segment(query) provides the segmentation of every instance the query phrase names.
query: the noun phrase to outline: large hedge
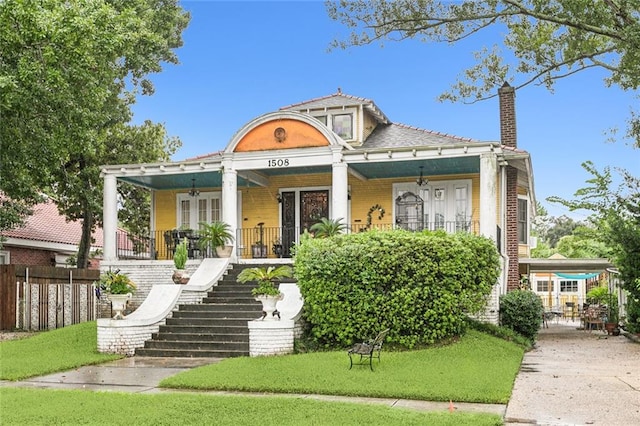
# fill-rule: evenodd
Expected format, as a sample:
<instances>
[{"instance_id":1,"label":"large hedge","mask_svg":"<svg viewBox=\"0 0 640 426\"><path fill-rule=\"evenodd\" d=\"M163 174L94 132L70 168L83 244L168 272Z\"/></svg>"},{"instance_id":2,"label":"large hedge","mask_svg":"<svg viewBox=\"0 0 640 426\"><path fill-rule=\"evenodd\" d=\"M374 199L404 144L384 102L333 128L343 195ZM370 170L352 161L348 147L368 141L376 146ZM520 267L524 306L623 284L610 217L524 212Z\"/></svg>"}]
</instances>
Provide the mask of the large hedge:
<instances>
[{"instance_id":1,"label":"large hedge","mask_svg":"<svg viewBox=\"0 0 640 426\"><path fill-rule=\"evenodd\" d=\"M544 308L541 300L539 296L530 290L515 290L500 296L500 315L501 325L511 329L534 342L536 338L542 322L542 316L544 312Z\"/></svg>"},{"instance_id":2,"label":"large hedge","mask_svg":"<svg viewBox=\"0 0 640 426\"><path fill-rule=\"evenodd\" d=\"M295 273L305 304L305 318L310 326L311 338L317 343L326 347L343 347L370 336L387 327L391 329L388 341L410 348L420 344L430 344L442 339L458 335L464 327L466 314L480 312L485 307L487 298L499 275L499 256L492 240L464 233L448 234L441 232L412 232L395 230L391 231L373 231L335 236L330 238L307 238L295 249Z\"/></svg>"}]
</instances>

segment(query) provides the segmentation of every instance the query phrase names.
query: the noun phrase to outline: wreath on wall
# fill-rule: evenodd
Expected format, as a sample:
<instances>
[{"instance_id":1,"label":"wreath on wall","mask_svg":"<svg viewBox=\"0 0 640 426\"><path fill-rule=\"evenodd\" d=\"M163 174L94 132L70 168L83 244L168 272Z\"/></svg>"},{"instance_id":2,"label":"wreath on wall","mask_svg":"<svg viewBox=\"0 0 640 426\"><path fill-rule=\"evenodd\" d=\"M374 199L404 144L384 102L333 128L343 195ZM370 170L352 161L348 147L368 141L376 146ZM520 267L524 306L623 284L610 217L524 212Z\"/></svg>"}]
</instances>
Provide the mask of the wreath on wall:
<instances>
[{"instance_id":1,"label":"wreath on wall","mask_svg":"<svg viewBox=\"0 0 640 426\"><path fill-rule=\"evenodd\" d=\"M378 204L374 204L369 210L367 214L366 230L367 228L368 230L371 226L372 220L372 213L376 211L378 212L378 220L380 220L384 217L385 213L385 209L380 205Z\"/></svg>"}]
</instances>

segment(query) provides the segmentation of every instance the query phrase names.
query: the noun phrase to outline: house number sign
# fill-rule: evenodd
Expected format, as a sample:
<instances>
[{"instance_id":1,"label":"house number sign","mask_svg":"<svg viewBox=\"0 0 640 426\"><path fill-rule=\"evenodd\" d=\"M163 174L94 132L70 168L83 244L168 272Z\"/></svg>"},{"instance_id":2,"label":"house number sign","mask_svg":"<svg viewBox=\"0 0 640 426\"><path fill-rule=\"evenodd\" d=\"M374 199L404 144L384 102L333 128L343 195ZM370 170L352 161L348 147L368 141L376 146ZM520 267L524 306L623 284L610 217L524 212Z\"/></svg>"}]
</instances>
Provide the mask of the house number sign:
<instances>
[{"instance_id":1,"label":"house number sign","mask_svg":"<svg viewBox=\"0 0 640 426\"><path fill-rule=\"evenodd\" d=\"M288 167L290 164L288 157L284 159L281 158L277 159L268 160L268 167Z\"/></svg>"}]
</instances>

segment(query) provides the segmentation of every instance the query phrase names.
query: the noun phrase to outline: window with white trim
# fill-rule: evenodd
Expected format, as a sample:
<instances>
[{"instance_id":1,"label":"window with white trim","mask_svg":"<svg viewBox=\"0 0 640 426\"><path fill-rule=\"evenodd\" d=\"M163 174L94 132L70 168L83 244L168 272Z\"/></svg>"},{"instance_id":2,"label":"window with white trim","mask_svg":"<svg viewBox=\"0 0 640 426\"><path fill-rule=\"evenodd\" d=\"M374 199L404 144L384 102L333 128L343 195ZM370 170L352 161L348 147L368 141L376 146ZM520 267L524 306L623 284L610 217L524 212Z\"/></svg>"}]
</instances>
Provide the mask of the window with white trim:
<instances>
[{"instance_id":1,"label":"window with white trim","mask_svg":"<svg viewBox=\"0 0 640 426\"><path fill-rule=\"evenodd\" d=\"M536 288L537 292L549 292L549 291L553 292L553 282L548 280L537 280L536 283Z\"/></svg>"},{"instance_id":2,"label":"window with white trim","mask_svg":"<svg viewBox=\"0 0 640 426\"><path fill-rule=\"evenodd\" d=\"M349 107L351 108L343 108L335 110L331 110L313 111L309 112L312 116L320 121L343 139L348 141L357 139L358 132L357 129L358 128L356 120L357 112L356 108Z\"/></svg>"},{"instance_id":3,"label":"window with white trim","mask_svg":"<svg viewBox=\"0 0 640 426\"><path fill-rule=\"evenodd\" d=\"M517 214L518 220L517 226L518 236L518 242L521 244L528 244L528 200L524 198L518 198L518 210Z\"/></svg>"},{"instance_id":4,"label":"window with white trim","mask_svg":"<svg viewBox=\"0 0 640 426\"><path fill-rule=\"evenodd\" d=\"M200 193L197 197L193 197L187 194L178 194L177 199L177 213L178 223L175 225L179 228L196 230L200 228L199 223L203 222L210 223L221 219L221 192L207 192L205 193Z\"/></svg>"},{"instance_id":5,"label":"window with white trim","mask_svg":"<svg viewBox=\"0 0 640 426\"><path fill-rule=\"evenodd\" d=\"M576 280L561 280L560 283L560 292L578 292L578 281Z\"/></svg>"},{"instance_id":6,"label":"window with white trim","mask_svg":"<svg viewBox=\"0 0 640 426\"><path fill-rule=\"evenodd\" d=\"M10 252L6 251L0 251L0 265L5 264L10 264Z\"/></svg>"},{"instance_id":7,"label":"window with white trim","mask_svg":"<svg viewBox=\"0 0 640 426\"><path fill-rule=\"evenodd\" d=\"M423 225L425 229L443 229L448 232L467 231L471 229L472 214L471 209L471 179L464 180L431 182L419 187L414 184L394 184L394 201L405 192L414 192L423 200Z\"/></svg>"},{"instance_id":8,"label":"window with white trim","mask_svg":"<svg viewBox=\"0 0 640 426\"><path fill-rule=\"evenodd\" d=\"M344 140L353 140L353 114L338 114L332 116L332 130L337 134Z\"/></svg>"}]
</instances>

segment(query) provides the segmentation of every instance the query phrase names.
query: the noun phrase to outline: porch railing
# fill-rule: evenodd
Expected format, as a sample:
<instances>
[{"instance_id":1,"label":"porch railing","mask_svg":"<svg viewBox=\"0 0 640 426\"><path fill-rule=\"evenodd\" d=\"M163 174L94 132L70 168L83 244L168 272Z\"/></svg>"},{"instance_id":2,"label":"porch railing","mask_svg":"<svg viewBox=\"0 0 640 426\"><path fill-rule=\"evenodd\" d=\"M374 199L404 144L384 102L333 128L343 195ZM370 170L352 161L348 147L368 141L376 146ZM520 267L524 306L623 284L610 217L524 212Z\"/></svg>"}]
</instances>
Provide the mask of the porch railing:
<instances>
[{"instance_id":1,"label":"porch railing","mask_svg":"<svg viewBox=\"0 0 640 426\"><path fill-rule=\"evenodd\" d=\"M190 259L199 259L215 256L211 251L201 247L199 233L195 230L178 231L174 230L157 230L152 232L147 236L136 236L122 232L117 233L117 255L119 259L150 259L171 260L177 244L184 239L188 239L188 255ZM291 249L300 239L301 231L300 227L272 227L259 226L248 228L237 228L235 243L236 255L240 258L286 258L291 256ZM479 221L449 222L408 222L400 224L373 224L353 223L348 226L347 232L363 232L374 229L380 230L403 229L415 231L441 229L449 233L462 232L479 233Z\"/></svg>"}]
</instances>

